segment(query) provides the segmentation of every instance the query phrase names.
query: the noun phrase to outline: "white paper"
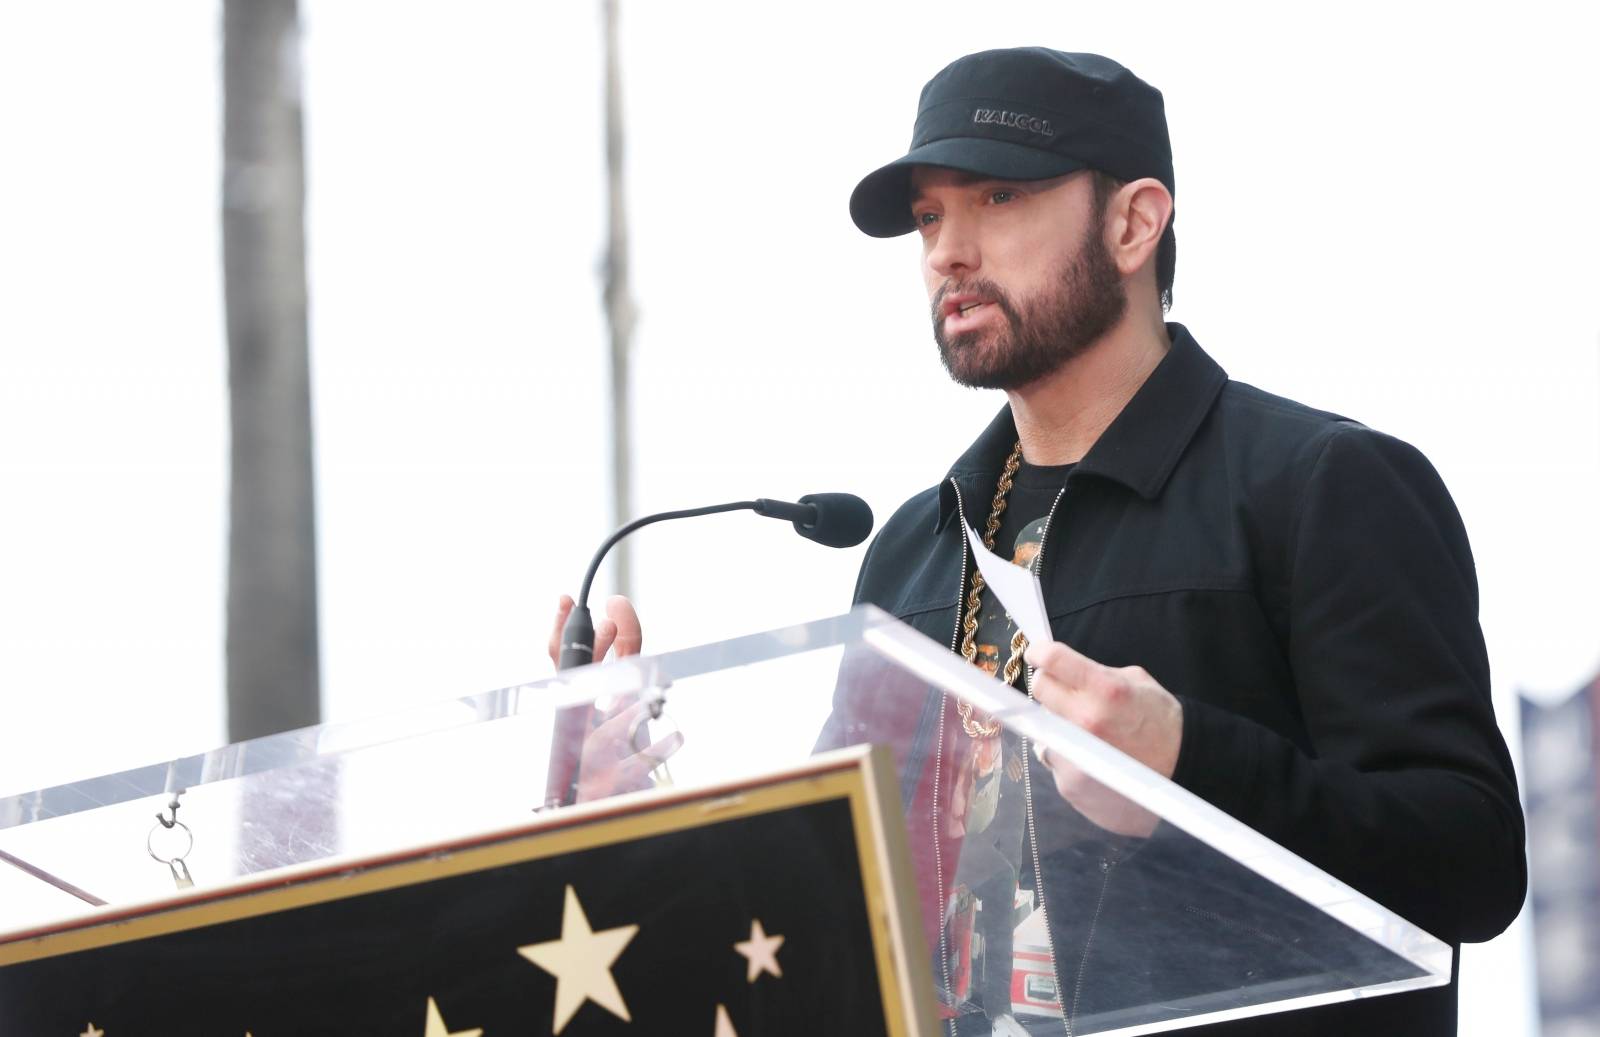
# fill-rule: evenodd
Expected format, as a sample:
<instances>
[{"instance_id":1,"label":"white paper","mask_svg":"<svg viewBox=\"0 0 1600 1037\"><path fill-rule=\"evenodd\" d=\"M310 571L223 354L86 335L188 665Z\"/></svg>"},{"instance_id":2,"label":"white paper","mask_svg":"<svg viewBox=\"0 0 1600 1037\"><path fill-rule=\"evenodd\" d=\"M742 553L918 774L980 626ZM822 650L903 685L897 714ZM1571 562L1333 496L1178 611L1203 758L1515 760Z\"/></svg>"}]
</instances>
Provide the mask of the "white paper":
<instances>
[{"instance_id":1,"label":"white paper","mask_svg":"<svg viewBox=\"0 0 1600 1037\"><path fill-rule=\"evenodd\" d=\"M1051 630L1040 584L1033 570L1016 565L990 552L972 526L962 523L979 570L988 586L1031 644L1043 644L1054 640Z\"/></svg>"}]
</instances>

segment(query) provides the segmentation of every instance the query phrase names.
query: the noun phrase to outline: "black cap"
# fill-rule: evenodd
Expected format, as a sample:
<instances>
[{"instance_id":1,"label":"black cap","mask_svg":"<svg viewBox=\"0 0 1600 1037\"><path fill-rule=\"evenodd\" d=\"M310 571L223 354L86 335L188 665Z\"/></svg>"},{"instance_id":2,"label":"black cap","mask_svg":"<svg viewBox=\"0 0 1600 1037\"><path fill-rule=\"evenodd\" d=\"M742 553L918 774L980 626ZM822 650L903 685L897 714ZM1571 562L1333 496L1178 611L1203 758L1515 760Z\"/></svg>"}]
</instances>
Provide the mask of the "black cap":
<instances>
[{"instance_id":1,"label":"black cap","mask_svg":"<svg viewBox=\"0 0 1600 1037\"><path fill-rule=\"evenodd\" d=\"M1176 193L1162 94L1113 60L1097 55L1033 47L986 51L962 57L942 70L923 87L909 153L868 175L856 187L850 199L850 214L860 230L875 237L890 237L913 231L909 192L910 169L916 165L930 165L1009 180L1043 180L1089 167L1125 182L1152 176Z\"/></svg>"}]
</instances>

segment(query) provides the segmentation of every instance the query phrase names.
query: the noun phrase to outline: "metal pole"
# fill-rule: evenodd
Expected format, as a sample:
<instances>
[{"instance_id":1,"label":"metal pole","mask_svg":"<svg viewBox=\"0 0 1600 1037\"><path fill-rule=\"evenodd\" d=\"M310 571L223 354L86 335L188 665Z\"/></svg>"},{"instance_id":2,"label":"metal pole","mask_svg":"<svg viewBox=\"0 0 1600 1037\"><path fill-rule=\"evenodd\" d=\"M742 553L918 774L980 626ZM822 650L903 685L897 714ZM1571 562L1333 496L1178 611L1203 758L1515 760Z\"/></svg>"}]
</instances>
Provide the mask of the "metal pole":
<instances>
[{"instance_id":1,"label":"metal pole","mask_svg":"<svg viewBox=\"0 0 1600 1037\"><path fill-rule=\"evenodd\" d=\"M631 498L631 428L630 359L632 335L636 314L629 290L628 240L625 202L623 114L619 52L617 0L602 0L605 46L605 112L608 206L608 240L604 266L603 296L610 336L611 458L613 526L618 528L630 519L633 509ZM613 555L616 593L630 594L632 580L630 546L624 541Z\"/></svg>"}]
</instances>

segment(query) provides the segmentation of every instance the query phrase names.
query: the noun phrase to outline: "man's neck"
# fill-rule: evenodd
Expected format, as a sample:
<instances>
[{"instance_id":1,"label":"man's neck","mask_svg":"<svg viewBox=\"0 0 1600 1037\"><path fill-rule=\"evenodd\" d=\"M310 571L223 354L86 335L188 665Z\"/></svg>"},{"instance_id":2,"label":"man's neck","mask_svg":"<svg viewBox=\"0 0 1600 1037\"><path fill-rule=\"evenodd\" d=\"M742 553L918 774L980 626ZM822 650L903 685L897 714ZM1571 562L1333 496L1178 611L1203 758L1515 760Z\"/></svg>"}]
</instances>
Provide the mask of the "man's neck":
<instances>
[{"instance_id":1,"label":"man's neck","mask_svg":"<svg viewBox=\"0 0 1600 1037\"><path fill-rule=\"evenodd\" d=\"M1158 320L1153 325L1126 318L1088 349L1070 360L1055 372L1021 389L1007 392L1025 461L1035 465L1059 465L1080 461L1156 368L1171 346L1163 323Z\"/></svg>"}]
</instances>

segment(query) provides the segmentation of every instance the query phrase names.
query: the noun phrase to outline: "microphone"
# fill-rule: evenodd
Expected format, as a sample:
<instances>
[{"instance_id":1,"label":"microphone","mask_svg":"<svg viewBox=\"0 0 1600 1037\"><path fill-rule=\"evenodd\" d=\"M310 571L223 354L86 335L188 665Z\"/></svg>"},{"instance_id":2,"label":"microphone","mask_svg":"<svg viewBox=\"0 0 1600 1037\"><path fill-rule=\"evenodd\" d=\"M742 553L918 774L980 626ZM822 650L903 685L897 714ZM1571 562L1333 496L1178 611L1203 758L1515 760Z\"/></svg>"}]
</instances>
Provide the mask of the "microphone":
<instances>
[{"instance_id":1,"label":"microphone","mask_svg":"<svg viewBox=\"0 0 1600 1037\"><path fill-rule=\"evenodd\" d=\"M790 519L798 535L830 547L841 548L853 547L865 540L873 528L874 518L870 508L864 500L854 495L842 493L821 493L802 496L797 504L761 499L754 502L756 512L768 517Z\"/></svg>"},{"instance_id":2,"label":"microphone","mask_svg":"<svg viewBox=\"0 0 1600 1037\"><path fill-rule=\"evenodd\" d=\"M563 628L558 671L593 662L594 634L592 617L587 606L587 597L599 565L610 548L627 535L644 526L666 520L749 509L766 517L790 521L798 535L829 547L842 548L855 546L865 540L873 528L874 519L869 505L860 497L844 493L820 493L803 496L795 503L763 498L645 516L623 526L604 541L593 557L584 577L578 598Z\"/></svg>"},{"instance_id":3,"label":"microphone","mask_svg":"<svg viewBox=\"0 0 1600 1037\"><path fill-rule=\"evenodd\" d=\"M843 548L857 545L868 537L875 523L869 505L859 497L843 493L810 494L793 503L766 498L649 515L624 525L601 544L586 571L578 597L562 629L558 671L594 662L594 627L586 601L596 572L607 551L625 536L642 527L660 521L748 509L764 516L790 521L799 535L830 547ZM554 720L551 757L548 762L545 807L575 803L582 743L591 726L593 710L587 706L559 710Z\"/></svg>"}]
</instances>

